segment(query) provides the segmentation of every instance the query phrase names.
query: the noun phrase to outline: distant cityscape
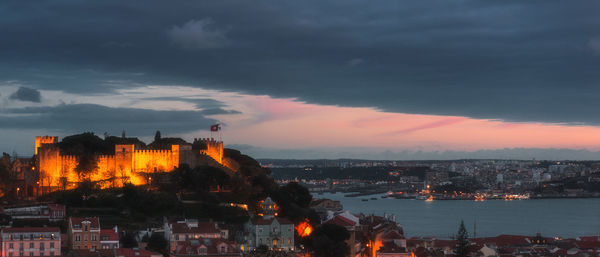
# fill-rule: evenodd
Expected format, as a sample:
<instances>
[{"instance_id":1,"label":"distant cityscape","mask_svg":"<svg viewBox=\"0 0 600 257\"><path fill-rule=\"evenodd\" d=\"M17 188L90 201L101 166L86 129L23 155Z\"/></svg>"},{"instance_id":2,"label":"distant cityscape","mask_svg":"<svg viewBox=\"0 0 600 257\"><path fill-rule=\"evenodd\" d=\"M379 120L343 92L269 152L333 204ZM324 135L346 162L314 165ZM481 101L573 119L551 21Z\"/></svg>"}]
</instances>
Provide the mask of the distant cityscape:
<instances>
[{"instance_id":1,"label":"distant cityscape","mask_svg":"<svg viewBox=\"0 0 600 257\"><path fill-rule=\"evenodd\" d=\"M529 198L590 197L600 197L600 161L561 161L479 160L429 161L380 161L358 160L259 160L263 166L269 167L273 171L273 175L281 184L293 181L300 182L314 192L354 192L354 196L382 193L389 193L389 197L406 198L418 198L424 196L442 200L453 199L483 200L488 199L504 199L509 200Z\"/></svg>"}]
</instances>

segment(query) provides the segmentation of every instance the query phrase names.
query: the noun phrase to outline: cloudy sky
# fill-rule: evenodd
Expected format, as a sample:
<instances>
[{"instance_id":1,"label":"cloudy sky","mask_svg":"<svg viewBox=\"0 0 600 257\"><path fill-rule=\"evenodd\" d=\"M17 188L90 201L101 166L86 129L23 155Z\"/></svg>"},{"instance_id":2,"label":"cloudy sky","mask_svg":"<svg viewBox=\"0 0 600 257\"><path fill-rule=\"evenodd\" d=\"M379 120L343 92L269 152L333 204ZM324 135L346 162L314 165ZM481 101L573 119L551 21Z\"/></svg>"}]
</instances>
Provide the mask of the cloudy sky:
<instances>
[{"instance_id":1,"label":"cloudy sky","mask_svg":"<svg viewBox=\"0 0 600 257\"><path fill-rule=\"evenodd\" d=\"M111 1L12 1L0 2L0 151L32 154L34 135L65 135L87 131L120 135L122 130L148 141L157 129L163 134L188 139L209 136L208 125L222 122L224 143L260 158L334 158L345 157L378 159L477 158L599 159L600 145L600 1L406 1L384 2L342 0L330 1Z\"/></svg>"}]
</instances>

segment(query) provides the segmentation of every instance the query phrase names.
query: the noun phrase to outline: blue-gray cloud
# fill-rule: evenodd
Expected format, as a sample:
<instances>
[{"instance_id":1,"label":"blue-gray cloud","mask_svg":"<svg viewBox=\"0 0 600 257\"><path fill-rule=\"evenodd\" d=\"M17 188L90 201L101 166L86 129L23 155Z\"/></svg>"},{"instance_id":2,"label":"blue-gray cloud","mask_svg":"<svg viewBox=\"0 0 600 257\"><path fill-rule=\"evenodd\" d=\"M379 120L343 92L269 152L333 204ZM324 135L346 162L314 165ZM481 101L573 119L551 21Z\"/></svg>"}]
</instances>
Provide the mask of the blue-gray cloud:
<instances>
[{"instance_id":1,"label":"blue-gray cloud","mask_svg":"<svg viewBox=\"0 0 600 257\"><path fill-rule=\"evenodd\" d=\"M25 101L39 103L41 102L41 93L37 90L32 88L24 87L19 87L17 91L10 95L10 99L22 101Z\"/></svg>"},{"instance_id":2,"label":"blue-gray cloud","mask_svg":"<svg viewBox=\"0 0 600 257\"><path fill-rule=\"evenodd\" d=\"M600 124L600 103L595 96L600 94L600 59L598 43L600 22L600 2L591 0L572 2L542 1L477 1L473 0L412 2L316 1L247 3L236 1L166 1L151 0L142 2L58 0L36 3L36 9L22 1L8 1L0 7L0 29L6 36L0 42L0 78L20 81L40 89L57 89L81 94L100 93L147 83L187 85L280 97L294 97L313 103L373 107L394 112L453 115L506 120Z\"/></svg>"},{"instance_id":3,"label":"blue-gray cloud","mask_svg":"<svg viewBox=\"0 0 600 257\"><path fill-rule=\"evenodd\" d=\"M0 129L25 129L34 130L39 128L42 123L45 130L58 131L65 133L79 133L83 131L91 131L101 133L107 132L117 134L123 129L136 136L148 136L159 130L165 133L174 134L189 132L207 128L217 121L205 117L203 113L198 111L165 111L133 108L113 107L91 104L63 104L56 106L32 107L6 109L0 113Z\"/></svg>"}]
</instances>

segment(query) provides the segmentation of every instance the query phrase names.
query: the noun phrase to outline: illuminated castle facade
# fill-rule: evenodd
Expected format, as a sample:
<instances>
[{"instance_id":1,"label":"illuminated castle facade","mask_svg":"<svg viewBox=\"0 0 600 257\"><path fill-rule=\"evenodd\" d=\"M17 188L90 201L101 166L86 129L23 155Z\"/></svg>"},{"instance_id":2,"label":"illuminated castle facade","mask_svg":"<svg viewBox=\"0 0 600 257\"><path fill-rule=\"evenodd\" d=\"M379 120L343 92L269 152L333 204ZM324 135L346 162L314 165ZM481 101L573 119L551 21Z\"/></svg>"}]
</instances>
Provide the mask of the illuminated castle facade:
<instances>
[{"instance_id":1,"label":"illuminated castle facade","mask_svg":"<svg viewBox=\"0 0 600 257\"><path fill-rule=\"evenodd\" d=\"M114 154L96 156L97 169L89 174L88 179L97 183L104 187L119 187L126 183L131 183L135 185L141 185L150 183L152 178L151 174L163 172L169 172L183 164L193 167L200 165L205 165L225 167L235 171L230 162L224 162L223 151L223 142L212 139L205 138L194 140L194 145L199 145L201 149L192 150L192 144L186 143L175 143L170 145L170 149L136 149L135 144L114 144ZM58 144L58 137L52 136L37 136L35 140L36 168L39 173L39 184L43 192L48 192L60 189L67 189L75 187L82 180L74 168L78 165L78 156L62 154Z\"/></svg>"}]
</instances>

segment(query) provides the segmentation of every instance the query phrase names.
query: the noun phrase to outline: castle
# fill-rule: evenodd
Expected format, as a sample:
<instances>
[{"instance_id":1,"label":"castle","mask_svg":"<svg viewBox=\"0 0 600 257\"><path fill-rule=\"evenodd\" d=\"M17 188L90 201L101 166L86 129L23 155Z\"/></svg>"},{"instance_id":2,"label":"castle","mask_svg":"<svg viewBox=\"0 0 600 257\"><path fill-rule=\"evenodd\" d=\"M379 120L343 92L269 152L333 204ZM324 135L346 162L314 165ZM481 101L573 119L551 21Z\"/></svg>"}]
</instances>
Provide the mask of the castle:
<instances>
[{"instance_id":1,"label":"castle","mask_svg":"<svg viewBox=\"0 0 600 257\"><path fill-rule=\"evenodd\" d=\"M94 156L98 168L89 174L88 179L97 183L102 187L117 187L129 183L136 185L151 184L152 174L162 172L169 172L184 164L194 167L200 165L206 165L224 167L233 171L237 169L228 161L224 161L223 152L223 142L210 138L195 139L193 145L180 139L172 138L171 142L164 143L158 150L147 147L136 148L136 144L114 144L114 154L101 154ZM78 164L78 156L61 153L58 142L58 137L52 136L36 136L35 141L35 168L39 173L38 183L42 193L63 189L75 188L82 179L75 169Z\"/></svg>"}]
</instances>

